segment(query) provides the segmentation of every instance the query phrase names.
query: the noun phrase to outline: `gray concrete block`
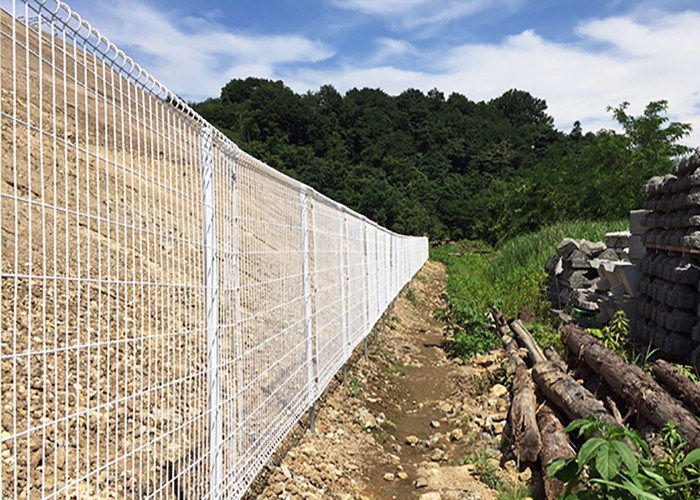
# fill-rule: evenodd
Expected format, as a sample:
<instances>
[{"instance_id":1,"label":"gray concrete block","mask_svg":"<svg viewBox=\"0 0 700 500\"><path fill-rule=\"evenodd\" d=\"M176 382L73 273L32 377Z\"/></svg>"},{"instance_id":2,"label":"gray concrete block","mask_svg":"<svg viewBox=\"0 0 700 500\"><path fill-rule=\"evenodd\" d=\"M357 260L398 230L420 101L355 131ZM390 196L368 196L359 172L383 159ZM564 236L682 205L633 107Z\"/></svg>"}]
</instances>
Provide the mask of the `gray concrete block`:
<instances>
[{"instance_id":1,"label":"gray concrete block","mask_svg":"<svg viewBox=\"0 0 700 500\"><path fill-rule=\"evenodd\" d=\"M676 309L672 312L666 314L664 323L660 323L669 331L683 333L689 336L692 334L693 329L697 323L697 319L695 315L685 311Z\"/></svg>"},{"instance_id":2,"label":"gray concrete block","mask_svg":"<svg viewBox=\"0 0 700 500\"><path fill-rule=\"evenodd\" d=\"M607 249L606 244L602 242L597 241L595 242L587 240L580 240L580 250L590 257L597 257L601 253Z\"/></svg>"},{"instance_id":3,"label":"gray concrete block","mask_svg":"<svg viewBox=\"0 0 700 500\"><path fill-rule=\"evenodd\" d=\"M630 211L629 219L630 221L630 231L632 235L639 235L643 234L646 230L645 221L645 217L651 213L653 213L650 210L640 209Z\"/></svg>"},{"instance_id":4,"label":"gray concrete block","mask_svg":"<svg viewBox=\"0 0 700 500\"><path fill-rule=\"evenodd\" d=\"M564 238L557 247L556 252L558 255L564 258L568 257L574 250L580 249L580 245L578 241L574 239L570 238Z\"/></svg>"},{"instance_id":5,"label":"gray concrete block","mask_svg":"<svg viewBox=\"0 0 700 500\"><path fill-rule=\"evenodd\" d=\"M605 234L605 245L608 247L627 247L628 245L629 238L632 234L628 231L622 231L618 232L610 232Z\"/></svg>"},{"instance_id":6,"label":"gray concrete block","mask_svg":"<svg viewBox=\"0 0 700 500\"><path fill-rule=\"evenodd\" d=\"M646 254L646 249L643 244L642 237L641 235L632 235L629 240L629 256L631 261L636 262L640 261Z\"/></svg>"}]
</instances>

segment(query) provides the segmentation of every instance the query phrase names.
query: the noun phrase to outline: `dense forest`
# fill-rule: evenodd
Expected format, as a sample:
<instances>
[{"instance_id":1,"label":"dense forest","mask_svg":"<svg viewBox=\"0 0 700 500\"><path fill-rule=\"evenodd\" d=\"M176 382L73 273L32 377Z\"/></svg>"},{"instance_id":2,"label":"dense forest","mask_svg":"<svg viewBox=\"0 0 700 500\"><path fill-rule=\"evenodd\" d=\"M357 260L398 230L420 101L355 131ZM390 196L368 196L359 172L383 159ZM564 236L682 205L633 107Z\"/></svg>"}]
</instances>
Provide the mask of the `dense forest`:
<instances>
[{"instance_id":1,"label":"dense forest","mask_svg":"<svg viewBox=\"0 0 700 500\"><path fill-rule=\"evenodd\" d=\"M411 88L394 97L378 89L352 89L343 95L330 85L299 95L279 81L252 78L231 80L222 90L220 97L193 104L195 109L247 152L396 232L429 236L432 240L471 238L495 242L523 231L531 231L549 223L572 219L618 219L640 204L642 184L650 177L670 170L672 158L686 149L677 142L690 132L690 125L667 121L665 100L650 102L641 116L630 116L626 102L608 110L623 131L604 130L583 134L578 121L567 134L555 129L545 101L521 90L511 90L487 102L475 102L456 92L447 97L437 89L425 93Z\"/></svg>"}]
</instances>

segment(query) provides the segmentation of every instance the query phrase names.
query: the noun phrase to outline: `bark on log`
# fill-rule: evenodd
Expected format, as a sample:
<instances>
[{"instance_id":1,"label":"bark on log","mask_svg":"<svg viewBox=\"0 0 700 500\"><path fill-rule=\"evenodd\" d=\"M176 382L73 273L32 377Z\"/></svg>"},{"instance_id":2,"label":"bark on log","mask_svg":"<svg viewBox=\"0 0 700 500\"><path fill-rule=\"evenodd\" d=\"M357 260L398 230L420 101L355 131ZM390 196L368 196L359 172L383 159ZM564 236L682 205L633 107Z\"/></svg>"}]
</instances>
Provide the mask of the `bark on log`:
<instances>
[{"instance_id":1,"label":"bark on log","mask_svg":"<svg viewBox=\"0 0 700 500\"><path fill-rule=\"evenodd\" d=\"M557 366L564 372L567 373L567 365L555 349L550 345L544 347L543 351L546 358L552 362Z\"/></svg>"},{"instance_id":2,"label":"bark on log","mask_svg":"<svg viewBox=\"0 0 700 500\"><path fill-rule=\"evenodd\" d=\"M580 385L571 377L563 372L551 361L546 360L535 365L532 373L534 381L550 403L557 407L568 419L573 420L583 418L595 418L604 422L616 423L614 419L605 408L602 402L597 399L586 389Z\"/></svg>"},{"instance_id":3,"label":"bark on log","mask_svg":"<svg viewBox=\"0 0 700 500\"><path fill-rule=\"evenodd\" d=\"M645 373L637 366L628 364L620 357L604 347L601 342L574 325L566 325L562 332L562 341L571 352L604 378L608 385L630 405L637 408L640 414L659 428L669 422L675 422L678 430L694 448L700 447L700 426L692 414L660 387L651 376Z\"/></svg>"},{"instance_id":4,"label":"bark on log","mask_svg":"<svg viewBox=\"0 0 700 500\"><path fill-rule=\"evenodd\" d=\"M535 395L534 384L531 376L524 361L519 357L517 343L511 338L505 335L502 340L510 362L511 367L514 371L512 386L512 396L510 412L511 426L515 454L519 461L536 462L538 458L542 444L536 416L536 408L537 404Z\"/></svg>"},{"instance_id":5,"label":"bark on log","mask_svg":"<svg viewBox=\"0 0 700 500\"><path fill-rule=\"evenodd\" d=\"M656 360L652 366L652 373L655 379L673 396L681 401L698 416L700 416L700 385L691 381L670 363L664 360Z\"/></svg>"},{"instance_id":6,"label":"bark on log","mask_svg":"<svg viewBox=\"0 0 700 500\"><path fill-rule=\"evenodd\" d=\"M566 484L555 478L551 478L546 475L546 469L549 464L558 459L566 459L573 458L575 454L567 435L564 431L564 427L548 405L544 404L537 413L537 421L541 431L542 441L542 447L540 453L540 458L544 472L545 479L544 481L545 495L548 500L553 500L558 498L563 495L566 489Z\"/></svg>"},{"instance_id":7,"label":"bark on log","mask_svg":"<svg viewBox=\"0 0 700 500\"><path fill-rule=\"evenodd\" d=\"M538 344L527 329L524 326L520 320L515 320L509 324L513 331L522 344L527 348L534 365L547 360L544 354Z\"/></svg>"}]
</instances>

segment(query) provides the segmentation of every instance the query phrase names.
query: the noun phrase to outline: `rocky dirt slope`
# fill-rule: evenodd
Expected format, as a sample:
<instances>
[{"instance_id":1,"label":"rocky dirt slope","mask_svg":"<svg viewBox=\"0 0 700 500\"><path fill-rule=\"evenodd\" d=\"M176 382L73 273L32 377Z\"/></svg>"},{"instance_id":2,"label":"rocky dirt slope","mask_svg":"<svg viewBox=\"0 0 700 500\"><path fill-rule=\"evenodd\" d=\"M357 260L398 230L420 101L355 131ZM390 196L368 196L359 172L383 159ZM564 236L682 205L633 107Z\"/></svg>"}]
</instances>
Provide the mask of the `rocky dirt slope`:
<instances>
[{"instance_id":1,"label":"rocky dirt slope","mask_svg":"<svg viewBox=\"0 0 700 500\"><path fill-rule=\"evenodd\" d=\"M469 363L448 359L443 348L441 324L433 319L433 309L440 307L446 272L441 264L429 261L399 298L376 343L370 343L368 360L362 356L362 346L348 372L346 386L339 383L330 388L317 410L317 433L302 429L302 436L277 465L268 466L268 476L250 493L264 499L283 498L371 498L474 499L494 499L507 492L520 498L528 496L528 485L533 482L529 469L519 473L511 454L503 433L509 404L508 390L499 382L504 382L503 354L499 351L475 358Z\"/></svg>"}]
</instances>

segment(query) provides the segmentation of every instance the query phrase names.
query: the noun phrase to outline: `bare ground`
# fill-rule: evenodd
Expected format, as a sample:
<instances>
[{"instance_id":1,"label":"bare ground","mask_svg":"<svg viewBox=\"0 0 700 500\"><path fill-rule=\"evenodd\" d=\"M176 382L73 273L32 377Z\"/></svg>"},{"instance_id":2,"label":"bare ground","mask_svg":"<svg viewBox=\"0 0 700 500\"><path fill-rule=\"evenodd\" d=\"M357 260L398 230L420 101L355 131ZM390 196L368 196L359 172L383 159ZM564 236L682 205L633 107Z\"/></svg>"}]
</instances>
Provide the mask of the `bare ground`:
<instances>
[{"instance_id":1,"label":"bare ground","mask_svg":"<svg viewBox=\"0 0 700 500\"><path fill-rule=\"evenodd\" d=\"M362 356L362 345L347 375L347 385L338 384L330 389L317 413L316 435L307 429L296 445L291 448L278 465L269 467L270 474L260 493L260 498L353 498L494 499L504 492L518 492L525 498L532 479L529 469L519 473L510 453L503 434L509 401L506 389L497 382L502 372L503 353L499 351L475 358L468 364L448 358L444 349L441 324L432 318L434 309L440 307L446 272L441 264L429 261L400 296L377 341L370 343L368 360Z\"/></svg>"}]
</instances>

